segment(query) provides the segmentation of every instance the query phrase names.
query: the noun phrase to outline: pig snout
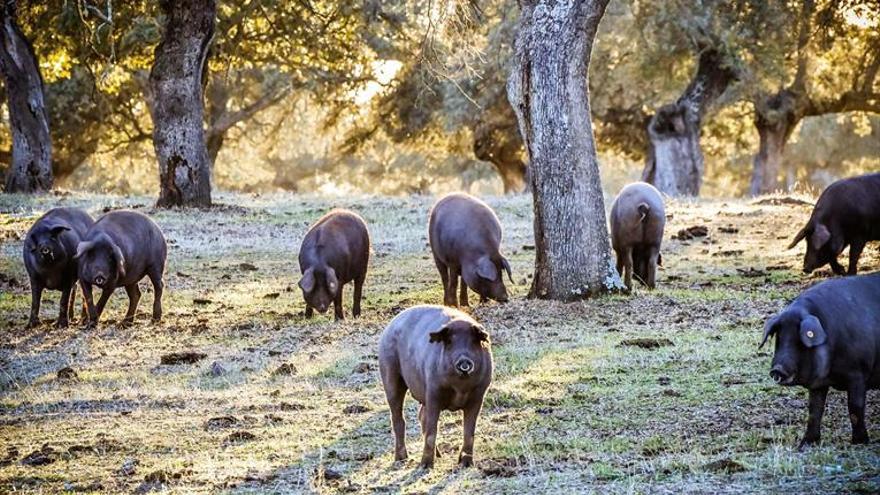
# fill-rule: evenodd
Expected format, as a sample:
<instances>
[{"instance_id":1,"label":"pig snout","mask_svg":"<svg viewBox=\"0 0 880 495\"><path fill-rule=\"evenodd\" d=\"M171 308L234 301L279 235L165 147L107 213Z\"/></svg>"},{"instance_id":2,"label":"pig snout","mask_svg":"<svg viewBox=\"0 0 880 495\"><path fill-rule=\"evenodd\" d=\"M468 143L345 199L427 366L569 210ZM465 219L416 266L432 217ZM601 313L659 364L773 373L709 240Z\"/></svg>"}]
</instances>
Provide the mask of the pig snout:
<instances>
[{"instance_id":1,"label":"pig snout","mask_svg":"<svg viewBox=\"0 0 880 495\"><path fill-rule=\"evenodd\" d=\"M779 364L772 366L770 371L770 375L777 384L781 385L785 385L789 384L793 381L794 375L785 370L783 366Z\"/></svg>"},{"instance_id":2,"label":"pig snout","mask_svg":"<svg viewBox=\"0 0 880 495\"><path fill-rule=\"evenodd\" d=\"M107 278L102 274L100 273L94 277L94 281L95 285L102 286L107 282Z\"/></svg>"},{"instance_id":3,"label":"pig snout","mask_svg":"<svg viewBox=\"0 0 880 495\"><path fill-rule=\"evenodd\" d=\"M471 374L475 369L475 365L474 361L469 358L462 356L456 360L454 365L455 369L459 374L463 376L467 376Z\"/></svg>"}]
</instances>

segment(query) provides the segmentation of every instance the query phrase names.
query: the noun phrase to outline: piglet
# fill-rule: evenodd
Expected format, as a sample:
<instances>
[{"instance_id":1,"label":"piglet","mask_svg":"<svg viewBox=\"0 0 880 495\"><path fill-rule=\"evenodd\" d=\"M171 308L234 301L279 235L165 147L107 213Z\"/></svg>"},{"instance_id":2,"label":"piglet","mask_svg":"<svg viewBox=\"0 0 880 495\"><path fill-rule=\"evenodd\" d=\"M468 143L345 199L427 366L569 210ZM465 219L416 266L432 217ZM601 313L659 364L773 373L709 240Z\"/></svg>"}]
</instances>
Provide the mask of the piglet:
<instances>
[{"instance_id":1,"label":"piglet","mask_svg":"<svg viewBox=\"0 0 880 495\"><path fill-rule=\"evenodd\" d=\"M463 193L453 193L438 200L431 210L429 222L429 240L435 263L440 274L444 290L444 304L451 306L468 306L468 287L480 296L481 303L491 299L501 302L508 301L508 293L503 280L502 269L506 272L513 283L510 263L500 252L502 233L500 222L491 208L479 199ZM462 280L459 300L455 301L459 276Z\"/></svg>"},{"instance_id":2,"label":"piglet","mask_svg":"<svg viewBox=\"0 0 880 495\"><path fill-rule=\"evenodd\" d=\"M78 246L76 257L79 261L79 278L86 301L89 315L89 326L95 326L110 296L117 287L124 287L129 297L129 306L123 321L124 325L133 321L141 293L137 283L145 276L149 277L154 289L153 320L160 321L162 314L161 302L164 286L163 278L167 253L167 246L163 233L157 224L148 217L135 211L120 210L108 213L98 219ZM96 305L93 301L92 286L100 287L103 291Z\"/></svg>"},{"instance_id":3,"label":"piglet","mask_svg":"<svg viewBox=\"0 0 880 495\"><path fill-rule=\"evenodd\" d=\"M632 289L632 275L652 289L656 286L656 268L662 261L660 251L666 219L663 200L658 190L648 183L637 182L627 185L622 189L613 203L610 215L612 246L617 255L617 270L623 276L626 287Z\"/></svg>"},{"instance_id":4,"label":"piglet","mask_svg":"<svg viewBox=\"0 0 880 495\"><path fill-rule=\"evenodd\" d=\"M370 238L365 221L356 213L346 210L335 210L326 214L310 227L302 242L298 258L302 277L298 284L301 289L307 306L305 316L311 318L315 309L324 314L332 301L334 306L335 320L342 320L344 316L342 304L343 286L347 283L354 281L353 306L353 316L358 317L361 312L362 290L368 267L370 247Z\"/></svg>"},{"instance_id":5,"label":"piglet","mask_svg":"<svg viewBox=\"0 0 880 495\"><path fill-rule=\"evenodd\" d=\"M60 311L56 326L62 328L67 326L74 310L75 290L77 279L77 261L74 257L79 242L94 223L93 218L84 211L76 208L55 208L46 213L36 221L25 237L23 249L24 264L29 277L32 296L30 317L27 327L33 327L39 324L39 313L43 289L61 290L62 294L59 306Z\"/></svg>"},{"instance_id":6,"label":"piglet","mask_svg":"<svg viewBox=\"0 0 880 495\"><path fill-rule=\"evenodd\" d=\"M820 427L829 388L847 391L853 443L868 443L868 436L865 421L866 390L880 388L880 272L871 275L849 277L825 281L806 290L781 312L766 321L761 346L773 335L776 339L770 374L779 385L791 386L798 385L809 389L809 414L806 433L800 447L820 442Z\"/></svg>"},{"instance_id":7,"label":"piglet","mask_svg":"<svg viewBox=\"0 0 880 495\"><path fill-rule=\"evenodd\" d=\"M485 394L492 380L493 363L489 336L483 327L462 311L441 306L423 305L409 308L395 317L384 331L380 339L379 350L380 372L390 410L395 442L395 461L407 459L405 440L405 424L402 407L407 389L420 404L419 419L425 440L421 463L423 468L432 468L436 453L436 439L438 418L441 410L463 410L464 441L459 457L459 464L469 467L472 463L475 427Z\"/></svg>"},{"instance_id":8,"label":"piglet","mask_svg":"<svg viewBox=\"0 0 880 495\"><path fill-rule=\"evenodd\" d=\"M798 232L788 248L792 248L802 240L806 238L807 248L804 256L803 271L809 273L826 264L830 265L835 274L841 275L846 274L853 275L857 273L858 260L866 243L873 240L880 240L880 172L840 180L829 185L821 194L806 225ZM849 264L847 271L837 262L837 257L849 244Z\"/></svg>"}]
</instances>

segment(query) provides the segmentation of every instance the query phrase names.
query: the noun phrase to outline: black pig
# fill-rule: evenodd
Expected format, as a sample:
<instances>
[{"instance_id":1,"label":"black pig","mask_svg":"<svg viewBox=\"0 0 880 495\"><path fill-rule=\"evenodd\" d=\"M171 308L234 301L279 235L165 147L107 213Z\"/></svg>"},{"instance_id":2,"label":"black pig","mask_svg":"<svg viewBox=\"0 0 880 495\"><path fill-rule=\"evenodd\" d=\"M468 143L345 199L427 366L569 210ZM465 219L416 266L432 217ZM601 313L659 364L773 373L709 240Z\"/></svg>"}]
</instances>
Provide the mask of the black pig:
<instances>
[{"instance_id":1,"label":"black pig","mask_svg":"<svg viewBox=\"0 0 880 495\"><path fill-rule=\"evenodd\" d=\"M360 216L353 212L345 210L335 210L326 214L310 227L303 240L298 258L302 277L299 283L307 306L305 316L311 318L315 309L324 314L332 301L334 307L335 319L340 320L344 318L342 303L343 285L349 282L354 281L353 306L352 315L357 318L361 312L362 290L368 267L370 247L370 239L366 224Z\"/></svg>"},{"instance_id":2,"label":"black pig","mask_svg":"<svg viewBox=\"0 0 880 495\"><path fill-rule=\"evenodd\" d=\"M42 291L46 289L61 290L62 294L59 306L59 315L56 327L66 327L73 313L77 278L77 262L74 257L79 242L94 223L92 217L82 210L74 208L56 208L49 211L37 220L26 235L23 248L24 264L29 277L32 296L31 309L28 327L38 326Z\"/></svg>"},{"instance_id":3,"label":"black pig","mask_svg":"<svg viewBox=\"0 0 880 495\"><path fill-rule=\"evenodd\" d=\"M481 302L491 299L506 303L508 296L501 270L505 270L513 283L510 263L500 253L502 230L498 218L489 206L475 197L462 193L454 193L441 198L431 209L429 224L429 239L435 263L440 274L444 290L444 305L457 306L456 295L459 277L461 277L460 306L468 306L467 288L479 294Z\"/></svg>"},{"instance_id":4,"label":"black pig","mask_svg":"<svg viewBox=\"0 0 880 495\"><path fill-rule=\"evenodd\" d=\"M129 306L122 323L127 324L133 321L141 293L137 283L145 276L149 277L154 289L154 296L152 317L154 321L160 321L162 314L161 302L164 286L163 278L167 253L167 246L163 233L156 223L146 216L134 211L121 210L108 213L98 219L78 246L76 257L79 261L79 277L88 309L90 326L96 325L110 296L117 287L124 287L129 297ZM100 298L94 305L92 294L92 285L103 289Z\"/></svg>"},{"instance_id":5,"label":"black pig","mask_svg":"<svg viewBox=\"0 0 880 495\"><path fill-rule=\"evenodd\" d=\"M660 251L666 219L663 200L659 192L650 184L638 182L625 186L618 195L613 204L610 215L612 245L617 255L617 270L623 276L627 288L632 289L632 277L634 272L637 279L652 289L656 286L656 266L662 263Z\"/></svg>"},{"instance_id":6,"label":"black pig","mask_svg":"<svg viewBox=\"0 0 880 495\"><path fill-rule=\"evenodd\" d=\"M809 389L809 418L806 432L800 447L820 441L820 426L829 387L847 391L853 443L867 443L868 437L865 422L866 390L880 388L880 273L869 275L830 280L807 289L783 311L766 321L761 347L771 335L777 336L770 375L780 385L800 385Z\"/></svg>"},{"instance_id":7,"label":"black pig","mask_svg":"<svg viewBox=\"0 0 880 495\"><path fill-rule=\"evenodd\" d=\"M481 325L461 311L441 306L423 305L409 308L395 317L384 331L380 339L379 350L380 373L390 409L395 443L395 461L407 459L405 440L405 422L402 409L407 389L420 404L419 417L425 441L421 462L422 467L431 468L437 455L436 440L438 418L441 410L463 410L464 441L459 457L459 465L472 466L474 436L477 418L480 412L485 394L492 380L493 364L489 336Z\"/></svg>"},{"instance_id":8,"label":"black pig","mask_svg":"<svg viewBox=\"0 0 880 495\"><path fill-rule=\"evenodd\" d=\"M797 234L788 248L792 248L804 238L808 244L804 259L804 272L808 273L828 263L837 275L847 274L852 275L857 273L858 260L866 243L873 240L880 240L880 173L866 175L839 180L827 187L820 196L807 223ZM837 257L849 244L849 266L846 272L838 262Z\"/></svg>"}]
</instances>

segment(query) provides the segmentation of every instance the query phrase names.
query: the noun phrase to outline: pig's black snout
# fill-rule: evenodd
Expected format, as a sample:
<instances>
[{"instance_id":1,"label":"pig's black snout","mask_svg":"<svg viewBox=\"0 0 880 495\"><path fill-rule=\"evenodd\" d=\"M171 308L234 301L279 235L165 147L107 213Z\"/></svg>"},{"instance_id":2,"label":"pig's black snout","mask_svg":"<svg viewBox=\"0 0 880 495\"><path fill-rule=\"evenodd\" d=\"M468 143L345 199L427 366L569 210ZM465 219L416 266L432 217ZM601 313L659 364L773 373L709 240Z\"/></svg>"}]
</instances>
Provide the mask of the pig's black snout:
<instances>
[{"instance_id":1,"label":"pig's black snout","mask_svg":"<svg viewBox=\"0 0 880 495\"><path fill-rule=\"evenodd\" d=\"M105 276L98 274L94 279L94 281L95 285L102 286L107 281Z\"/></svg>"},{"instance_id":2,"label":"pig's black snout","mask_svg":"<svg viewBox=\"0 0 880 495\"><path fill-rule=\"evenodd\" d=\"M777 384L784 385L790 383L792 377L788 374L786 372L781 365L773 366L770 372L770 375Z\"/></svg>"},{"instance_id":3,"label":"pig's black snout","mask_svg":"<svg viewBox=\"0 0 880 495\"><path fill-rule=\"evenodd\" d=\"M465 357L461 357L456 361L455 366L456 371L462 375L466 376L473 372L475 367L474 362L470 359Z\"/></svg>"}]
</instances>

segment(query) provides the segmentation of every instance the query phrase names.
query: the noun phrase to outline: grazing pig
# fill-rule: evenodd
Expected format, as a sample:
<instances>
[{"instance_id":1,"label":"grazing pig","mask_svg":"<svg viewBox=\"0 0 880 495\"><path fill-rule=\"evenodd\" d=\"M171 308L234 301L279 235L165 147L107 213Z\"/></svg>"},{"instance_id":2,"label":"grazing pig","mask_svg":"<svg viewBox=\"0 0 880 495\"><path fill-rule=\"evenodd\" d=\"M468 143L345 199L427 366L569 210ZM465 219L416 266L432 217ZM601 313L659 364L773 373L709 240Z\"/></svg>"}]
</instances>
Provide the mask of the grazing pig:
<instances>
[{"instance_id":1,"label":"grazing pig","mask_svg":"<svg viewBox=\"0 0 880 495\"><path fill-rule=\"evenodd\" d=\"M655 288L656 280L656 267L661 264L660 249L666 220L663 200L658 190L648 183L638 182L625 186L618 195L613 204L610 215L612 245L617 255L617 270L623 277L627 288L632 289L632 277L634 273L636 278L651 289Z\"/></svg>"},{"instance_id":2,"label":"grazing pig","mask_svg":"<svg viewBox=\"0 0 880 495\"><path fill-rule=\"evenodd\" d=\"M334 306L335 320L342 320L344 316L342 304L343 286L349 282L354 281L353 306L352 315L357 318L361 312L362 290L368 267L370 247L370 239L366 224L360 216L353 212L345 210L335 210L326 214L310 227L303 240L298 258L302 277L299 283L307 306L305 316L311 318L315 309L324 314L332 301Z\"/></svg>"},{"instance_id":3,"label":"grazing pig","mask_svg":"<svg viewBox=\"0 0 880 495\"><path fill-rule=\"evenodd\" d=\"M470 466L473 461L473 446L476 423L486 391L492 379L493 365L489 336L481 325L461 311L441 306L423 305L407 309L395 317L384 331L380 339L379 350L380 373L390 409L395 443L395 461L407 459L403 402L407 389L420 404L419 417L425 441L421 462L422 467L431 468L437 455L436 440L438 418L441 410L463 410L464 441L459 457L459 465Z\"/></svg>"},{"instance_id":4,"label":"grazing pig","mask_svg":"<svg viewBox=\"0 0 880 495\"><path fill-rule=\"evenodd\" d=\"M129 306L122 324L127 324L133 321L141 293L137 283L145 276L149 277L154 289L154 297L152 319L159 322L162 315L161 301L164 287L163 276L166 262L167 246L162 230L149 217L134 211L121 210L108 213L97 220L77 249L76 257L79 261L79 278L86 301L89 315L89 326L95 326L110 296L117 287L124 287L129 297ZM103 289L96 306L93 302L92 285Z\"/></svg>"},{"instance_id":5,"label":"grazing pig","mask_svg":"<svg viewBox=\"0 0 880 495\"><path fill-rule=\"evenodd\" d=\"M868 437L865 422L866 390L880 388L880 273L829 280L807 289L786 308L766 322L761 346L774 334L776 339L770 374L775 381L782 385L800 385L809 389L809 416L806 433L800 447L820 441L820 426L829 387L847 391L853 443L867 443Z\"/></svg>"},{"instance_id":6,"label":"grazing pig","mask_svg":"<svg viewBox=\"0 0 880 495\"><path fill-rule=\"evenodd\" d=\"M510 263L500 253L502 230L498 218L489 206L475 197L461 193L454 193L441 198L431 209L429 224L429 239L435 263L440 273L444 289L444 305L457 306L456 295L459 275L461 277L460 306L468 306L467 287L479 294L481 303L491 299L506 303L508 296L501 269L505 270L513 283Z\"/></svg>"},{"instance_id":7,"label":"grazing pig","mask_svg":"<svg viewBox=\"0 0 880 495\"><path fill-rule=\"evenodd\" d=\"M39 312L43 289L61 290L62 294L59 306L59 317L56 323L56 327L66 327L73 313L77 278L77 262L74 258L77 245L94 223L92 217L82 210L74 208L56 208L49 211L37 220L26 235L23 248L24 264L29 277L32 295L31 310L28 327L33 327L39 324Z\"/></svg>"},{"instance_id":8,"label":"grazing pig","mask_svg":"<svg viewBox=\"0 0 880 495\"><path fill-rule=\"evenodd\" d=\"M873 240L880 240L880 173L866 175L839 180L833 183L822 192L807 223L797 234L788 248L792 248L803 239L806 239L807 247L804 259L803 272L808 273L828 263L837 275L847 274L852 275L857 273L858 260L866 243ZM837 257L849 244L849 266L846 272L838 262Z\"/></svg>"}]
</instances>

